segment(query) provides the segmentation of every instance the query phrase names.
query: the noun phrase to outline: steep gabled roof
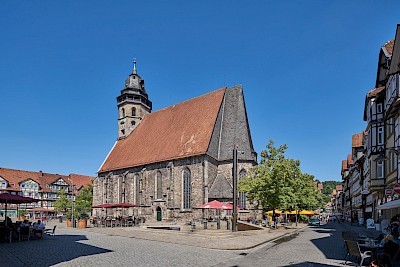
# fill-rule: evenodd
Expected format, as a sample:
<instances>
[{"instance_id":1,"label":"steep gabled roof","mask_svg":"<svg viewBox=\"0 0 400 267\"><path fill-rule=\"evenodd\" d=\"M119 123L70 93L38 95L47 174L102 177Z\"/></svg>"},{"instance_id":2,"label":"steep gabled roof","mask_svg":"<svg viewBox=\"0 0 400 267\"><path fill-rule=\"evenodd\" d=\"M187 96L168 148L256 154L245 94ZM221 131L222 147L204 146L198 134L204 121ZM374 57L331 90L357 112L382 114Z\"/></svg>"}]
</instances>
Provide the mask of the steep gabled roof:
<instances>
[{"instance_id":1,"label":"steep gabled roof","mask_svg":"<svg viewBox=\"0 0 400 267\"><path fill-rule=\"evenodd\" d=\"M394 42L393 46L393 50L392 54L390 67L389 70L389 75L391 75L400 71L400 24L397 24L396 33Z\"/></svg>"},{"instance_id":2,"label":"steep gabled roof","mask_svg":"<svg viewBox=\"0 0 400 267\"><path fill-rule=\"evenodd\" d=\"M199 155L206 154L224 95L227 88L223 88L212 92L180 103L149 114L145 115L142 121L132 132L128 137L117 141L103 164L99 170L99 173L120 169L145 165L152 163Z\"/></svg>"},{"instance_id":3,"label":"steep gabled roof","mask_svg":"<svg viewBox=\"0 0 400 267\"><path fill-rule=\"evenodd\" d=\"M347 160L342 160L342 170L341 168L342 172L348 169L348 165Z\"/></svg>"},{"instance_id":4,"label":"steep gabled roof","mask_svg":"<svg viewBox=\"0 0 400 267\"><path fill-rule=\"evenodd\" d=\"M71 184L70 177L65 175L55 174L46 173L41 171L37 172L4 168L0 168L0 177L6 180L10 184L14 184L14 187L10 188L7 188L7 190L20 190L20 183L30 179L36 182L40 185L42 191L47 192L52 191L45 186L51 184L61 178L68 184ZM93 177L71 174L75 176L74 183L80 186L79 188L88 184L92 182Z\"/></svg>"},{"instance_id":5,"label":"steep gabled roof","mask_svg":"<svg viewBox=\"0 0 400 267\"><path fill-rule=\"evenodd\" d=\"M347 161L348 167L351 167L349 166L354 164L354 162L351 154L348 154Z\"/></svg>"},{"instance_id":6,"label":"steep gabled roof","mask_svg":"<svg viewBox=\"0 0 400 267\"><path fill-rule=\"evenodd\" d=\"M230 183L228 181L223 173L218 173L216 178L210 189L208 197L214 199L232 198L232 187Z\"/></svg>"},{"instance_id":7,"label":"steep gabled roof","mask_svg":"<svg viewBox=\"0 0 400 267\"><path fill-rule=\"evenodd\" d=\"M367 120L368 104L371 98L377 97L385 88L383 85L382 87L378 87L373 89L369 91L366 95L364 106L364 114L363 118L365 122Z\"/></svg>"},{"instance_id":8,"label":"steep gabled roof","mask_svg":"<svg viewBox=\"0 0 400 267\"><path fill-rule=\"evenodd\" d=\"M75 184L77 190L79 190L83 187L85 187L92 183L94 177L82 175L76 174L70 174L69 176L71 181Z\"/></svg>"}]
</instances>

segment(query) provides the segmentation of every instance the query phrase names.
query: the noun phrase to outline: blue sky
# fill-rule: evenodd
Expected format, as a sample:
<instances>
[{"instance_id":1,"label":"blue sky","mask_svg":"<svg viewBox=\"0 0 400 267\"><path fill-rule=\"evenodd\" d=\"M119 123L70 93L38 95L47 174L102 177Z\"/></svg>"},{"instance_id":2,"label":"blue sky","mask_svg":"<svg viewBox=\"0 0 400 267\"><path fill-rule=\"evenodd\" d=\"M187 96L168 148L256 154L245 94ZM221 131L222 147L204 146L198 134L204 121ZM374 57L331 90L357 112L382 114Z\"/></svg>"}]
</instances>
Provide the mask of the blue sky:
<instances>
[{"instance_id":1,"label":"blue sky","mask_svg":"<svg viewBox=\"0 0 400 267\"><path fill-rule=\"evenodd\" d=\"M189 99L225 86L243 85L249 121L255 150L260 153L271 138L279 145L285 143L289 146L287 156L301 160L303 170L321 180L340 180L341 161L351 150L351 135L364 130L363 112L365 95L375 84L379 47L394 37L396 26L399 20L400 1L145 1L97 1L0 1L0 167L65 174L76 173L94 176L117 138L117 111L116 98L132 68L132 58L136 56L138 72L146 81L146 89L155 110Z\"/></svg>"}]
</instances>

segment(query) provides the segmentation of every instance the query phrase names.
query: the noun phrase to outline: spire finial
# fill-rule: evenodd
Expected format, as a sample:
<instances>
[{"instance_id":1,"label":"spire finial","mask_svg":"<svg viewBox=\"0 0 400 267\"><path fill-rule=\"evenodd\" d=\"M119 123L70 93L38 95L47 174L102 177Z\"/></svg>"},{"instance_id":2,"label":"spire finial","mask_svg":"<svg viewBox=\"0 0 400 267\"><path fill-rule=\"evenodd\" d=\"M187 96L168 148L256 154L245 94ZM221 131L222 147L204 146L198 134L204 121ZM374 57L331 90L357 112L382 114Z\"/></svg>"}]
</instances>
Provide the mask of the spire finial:
<instances>
[{"instance_id":1,"label":"spire finial","mask_svg":"<svg viewBox=\"0 0 400 267\"><path fill-rule=\"evenodd\" d=\"M134 66L133 64L134 69L133 67L133 73L136 73L137 72L136 67L136 58L134 58L133 62Z\"/></svg>"}]
</instances>

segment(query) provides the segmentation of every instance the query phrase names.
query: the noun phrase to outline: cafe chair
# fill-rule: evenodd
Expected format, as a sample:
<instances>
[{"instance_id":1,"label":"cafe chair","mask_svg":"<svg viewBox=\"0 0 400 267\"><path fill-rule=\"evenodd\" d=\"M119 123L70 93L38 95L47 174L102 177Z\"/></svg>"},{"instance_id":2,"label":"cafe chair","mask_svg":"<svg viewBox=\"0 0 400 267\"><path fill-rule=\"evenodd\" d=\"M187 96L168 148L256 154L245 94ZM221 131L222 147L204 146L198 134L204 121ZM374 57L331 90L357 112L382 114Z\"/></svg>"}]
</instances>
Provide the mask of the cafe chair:
<instances>
[{"instance_id":1,"label":"cafe chair","mask_svg":"<svg viewBox=\"0 0 400 267\"><path fill-rule=\"evenodd\" d=\"M25 227L20 227L19 236L19 241L21 241L21 239L25 239L29 241L30 239L30 230L29 226Z\"/></svg>"},{"instance_id":2,"label":"cafe chair","mask_svg":"<svg viewBox=\"0 0 400 267\"><path fill-rule=\"evenodd\" d=\"M46 234L54 237L55 235L56 225L52 228L54 229L46 229L45 232Z\"/></svg>"},{"instance_id":3,"label":"cafe chair","mask_svg":"<svg viewBox=\"0 0 400 267\"><path fill-rule=\"evenodd\" d=\"M351 256L357 257L357 259L361 259L361 260L358 266L362 266L363 263L366 258L372 258L372 252L370 251L361 252L359 246L357 242L352 240L345 240L345 244L347 249L347 253L345 259L345 266L347 263L348 257Z\"/></svg>"},{"instance_id":4,"label":"cafe chair","mask_svg":"<svg viewBox=\"0 0 400 267\"><path fill-rule=\"evenodd\" d=\"M388 264L388 263L392 264L389 266L400 266L400 263L398 259L397 259L400 254L400 245L397 244L397 251L395 255L394 256L387 253L380 253L377 255L378 261L378 263L383 264L383 263Z\"/></svg>"}]
</instances>

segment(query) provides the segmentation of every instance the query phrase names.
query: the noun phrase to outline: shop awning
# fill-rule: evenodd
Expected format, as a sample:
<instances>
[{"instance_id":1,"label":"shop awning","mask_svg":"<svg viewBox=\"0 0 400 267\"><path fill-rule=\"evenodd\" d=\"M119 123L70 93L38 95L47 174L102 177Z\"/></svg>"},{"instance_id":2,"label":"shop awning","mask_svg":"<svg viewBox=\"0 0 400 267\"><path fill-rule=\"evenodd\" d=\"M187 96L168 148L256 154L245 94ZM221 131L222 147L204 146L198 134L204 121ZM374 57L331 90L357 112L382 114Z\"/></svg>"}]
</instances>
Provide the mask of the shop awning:
<instances>
[{"instance_id":1,"label":"shop awning","mask_svg":"<svg viewBox=\"0 0 400 267\"><path fill-rule=\"evenodd\" d=\"M378 210L382 210L396 208L400 207L400 199L391 201L388 202L378 206L377 208Z\"/></svg>"}]
</instances>

